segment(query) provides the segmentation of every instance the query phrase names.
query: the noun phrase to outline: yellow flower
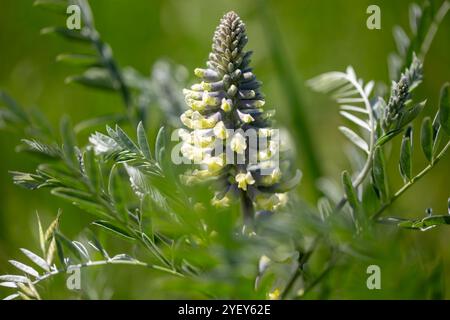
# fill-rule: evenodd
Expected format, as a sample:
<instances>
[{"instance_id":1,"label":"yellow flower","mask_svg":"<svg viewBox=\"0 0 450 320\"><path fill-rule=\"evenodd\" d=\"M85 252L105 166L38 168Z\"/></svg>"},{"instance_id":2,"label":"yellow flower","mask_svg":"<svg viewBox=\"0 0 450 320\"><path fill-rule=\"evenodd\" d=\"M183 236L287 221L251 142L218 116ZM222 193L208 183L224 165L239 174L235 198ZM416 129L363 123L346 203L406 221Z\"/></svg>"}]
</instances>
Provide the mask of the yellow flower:
<instances>
[{"instance_id":1,"label":"yellow flower","mask_svg":"<svg viewBox=\"0 0 450 320\"><path fill-rule=\"evenodd\" d=\"M214 128L214 132L215 136L223 140L227 139L229 135L227 129L222 121L219 121Z\"/></svg>"},{"instance_id":2,"label":"yellow flower","mask_svg":"<svg viewBox=\"0 0 450 320\"><path fill-rule=\"evenodd\" d=\"M204 160L203 158L203 163L207 165L209 171L213 172L216 171L220 170L223 166L224 165L224 161L223 157L217 156L215 156L213 157L208 154L206 154Z\"/></svg>"},{"instance_id":3,"label":"yellow flower","mask_svg":"<svg viewBox=\"0 0 450 320\"><path fill-rule=\"evenodd\" d=\"M279 300L281 295L281 293L279 289L277 287L276 289L268 294L269 300Z\"/></svg>"},{"instance_id":4,"label":"yellow flower","mask_svg":"<svg viewBox=\"0 0 450 320\"><path fill-rule=\"evenodd\" d=\"M183 143L180 149L181 152L183 156L190 160L195 160L193 161L198 162L202 160L207 152L211 150L210 149L202 148L194 146L188 143Z\"/></svg>"},{"instance_id":5,"label":"yellow flower","mask_svg":"<svg viewBox=\"0 0 450 320\"><path fill-rule=\"evenodd\" d=\"M233 137L230 142L230 146L231 150L239 154L243 154L247 147L245 138L242 134L238 132Z\"/></svg>"},{"instance_id":6,"label":"yellow flower","mask_svg":"<svg viewBox=\"0 0 450 320\"><path fill-rule=\"evenodd\" d=\"M255 181L253 177L250 172L246 172L248 173L240 173L235 176L235 179L238 184L238 188L239 188L245 191L246 189L247 191L247 185L251 185L255 183Z\"/></svg>"},{"instance_id":7,"label":"yellow flower","mask_svg":"<svg viewBox=\"0 0 450 320\"><path fill-rule=\"evenodd\" d=\"M225 111L226 112L227 112L231 111L232 107L232 103L230 99L227 99L223 98L221 104L221 109Z\"/></svg>"},{"instance_id":8,"label":"yellow flower","mask_svg":"<svg viewBox=\"0 0 450 320\"><path fill-rule=\"evenodd\" d=\"M281 177L281 171L279 168L275 168L270 175L263 175L262 178L262 183L265 185L272 185L280 181Z\"/></svg>"},{"instance_id":9,"label":"yellow flower","mask_svg":"<svg viewBox=\"0 0 450 320\"><path fill-rule=\"evenodd\" d=\"M213 135L209 135L207 132L199 130L195 130L194 132L193 130L193 144L198 147L206 147L211 145L214 141L214 137Z\"/></svg>"},{"instance_id":10,"label":"yellow flower","mask_svg":"<svg viewBox=\"0 0 450 320\"><path fill-rule=\"evenodd\" d=\"M273 211L285 205L286 205L288 198L286 193L278 193L274 194L270 194L264 195L266 194L260 194L256 196L255 201L257 206L263 210Z\"/></svg>"},{"instance_id":11,"label":"yellow flower","mask_svg":"<svg viewBox=\"0 0 450 320\"><path fill-rule=\"evenodd\" d=\"M249 123L254 121L254 119L250 114L246 114L241 112L238 109L238 115L242 122L243 121L245 123Z\"/></svg>"},{"instance_id":12,"label":"yellow flower","mask_svg":"<svg viewBox=\"0 0 450 320\"><path fill-rule=\"evenodd\" d=\"M218 193L216 193L214 197L211 201L212 205L218 207L229 207L230 205L230 199L228 195L229 194L224 195L221 199L218 199Z\"/></svg>"},{"instance_id":13,"label":"yellow flower","mask_svg":"<svg viewBox=\"0 0 450 320\"><path fill-rule=\"evenodd\" d=\"M216 106L220 103L219 102L218 98L215 97L206 92L203 93L202 102L207 106Z\"/></svg>"}]
</instances>

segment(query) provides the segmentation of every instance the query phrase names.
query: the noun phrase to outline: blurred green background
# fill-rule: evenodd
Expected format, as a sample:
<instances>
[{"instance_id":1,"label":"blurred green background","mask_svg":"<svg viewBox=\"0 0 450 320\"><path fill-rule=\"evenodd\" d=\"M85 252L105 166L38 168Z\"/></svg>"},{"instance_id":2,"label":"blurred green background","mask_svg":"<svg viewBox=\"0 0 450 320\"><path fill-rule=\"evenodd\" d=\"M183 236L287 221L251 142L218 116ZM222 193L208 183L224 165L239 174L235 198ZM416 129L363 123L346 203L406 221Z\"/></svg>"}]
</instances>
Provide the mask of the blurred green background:
<instances>
[{"instance_id":1,"label":"blurred green background","mask_svg":"<svg viewBox=\"0 0 450 320\"><path fill-rule=\"evenodd\" d=\"M366 80L388 81L387 54L395 49L391 29L396 24L407 26L409 1L298 0L294 1L270 1L269 5L278 25L284 46L284 57L295 74L298 85L298 93L301 97L325 174L335 180L339 179L340 171L350 167L342 146L348 143L338 132L337 127L342 121L338 114L338 106L325 96L313 93L305 85L305 80L321 73L333 70L344 70L347 65L352 65L359 76ZM257 1L153 0L92 0L91 4L97 28L105 41L109 43L120 66L132 66L144 74L149 74L152 66L159 58L164 57L186 67L192 80L194 67L203 66L210 48L212 34L221 16L230 9L236 11L246 23L249 40L248 48L254 51L253 60L254 72L262 83L268 106L276 107L279 126L291 126L288 104L264 32L266 24ZM69 114L75 123L86 118L121 110L123 106L119 96L64 83L64 78L80 70L56 63L55 56L62 52L81 52L85 49L56 37L39 35L40 29L47 26L65 24L63 17L33 7L31 0L1 0L0 8L0 87L25 106L39 106L56 127L62 114ZM387 257L381 262L383 290L375 293L365 289L365 262L354 266L354 270L344 270L333 281L338 289L333 298L419 298L430 297L429 290L445 284L444 297L450 298L450 250L448 243L450 228L441 227L424 233L403 231L392 234L390 229L384 231L386 235L380 242ZM74 236L91 220L77 209L43 191L30 192L13 185L7 170L30 171L37 165L30 157L13 151L21 137L9 132L1 132L0 138L1 155L0 161L0 275L11 271L6 260L19 256L19 247L37 248L36 233L36 210L47 224L60 208L64 210L61 229L70 236ZM450 192L450 158L448 154L434 170L404 195L389 211L393 216L418 217L424 214L425 208L432 207L436 213L445 213ZM424 115L432 116L436 111L440 86L450 79L450 17L446 17L424 62L425 80L418 91L417 97L429 98ZM158 283L142 286L142 276L150 280L152 272L112 266L95 277L105 288L103 297L126 298L141 298L164 297L164 293L154 291ZM381 7L381 30L369 30L366 26L366 9L372 3ZM392 189L397 189L401 182L395 155L389 163ZM49 286L51 297L74 297L64 287L53 283ZM425 160L417 145L414 163L416 171L425 166ZM312 186L305 181L297 190L309 200ZM361 283L347 283L348 273L360 275ZM434 278L430 276L437 265L444 271ZM418 134L420 121L416 119L414 135ZM297 154L302 155L302 146L297 143ZM80 136L79 142L85 143L86 136ZM121 246L121 242L111 244Z\"/></svg>"}]
</instances>

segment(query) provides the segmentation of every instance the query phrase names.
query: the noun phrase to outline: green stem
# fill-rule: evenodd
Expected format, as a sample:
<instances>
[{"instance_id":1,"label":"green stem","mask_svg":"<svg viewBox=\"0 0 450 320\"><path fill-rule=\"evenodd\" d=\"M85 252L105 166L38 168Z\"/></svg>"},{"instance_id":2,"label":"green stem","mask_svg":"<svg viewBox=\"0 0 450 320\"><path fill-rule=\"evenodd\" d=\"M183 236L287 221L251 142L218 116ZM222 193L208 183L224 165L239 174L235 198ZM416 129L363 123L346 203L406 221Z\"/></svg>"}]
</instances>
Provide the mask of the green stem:
<instances>
[{"instance_id":1,"label":"green stem","mask_svg":"<svg viewBox=\"0 0 450 320\"><path fill-rule=\"evenodd\" d=\"M107 259L109 260L90 261L74 265L70 265L68 268L71 270L98 266L111 265L130 265L141 266L155 270L166 272L170 274L175 275L181 277L185 277L184 275L173 270L158 265L148 264L144 262L137 260L117 260ZM64 269L56 269L46 273L38 278L31 283L35 285L43 281L59 274L66 273L68 269Z\"/></svg>"},{"instance_id":2,"label":"green stem","mask_svg":"<svg viewBox=\"0 0 450 320\"><path fill-rule=\"evenodd\" d=\"M391 204L407 190L415 183L428 173L439 161L445 154L447 150L450 146L450 140L447 143L437 156L435 157L433 161L418 174L410 180L391 197L387 202L382 205L376 213L372 215L371 219L376 220Z\"/></svg>"},{"instance_id":3,"label":"green stem","mask_svg":"<svg viewBox=\"0 0 450 320\"><path fill-rule=\"evenodd\" d=\"M138 123L133 112L131 96L129 89L124 80L119 67L113 57L110 47L102 41L98 32L95 27L90 7L88 1L84 0L78 0L78 5L82 8L83 20L87 29L89 28L90 40L100 58L102 63L108 70L112 79L117 85L129 117L132 122Z\"/></svg>"},{"instance_id":4,"label":"green stem","mask_svg":"<svg viewBox=\"0 0 450 320\"><path fill-rule=\"evenodd\" d=\"M419 57L422 61L426 58L425 57L438 30L439 26L449 10L450 10L450 2L446 0L442 4L434 18L429 28L424 40L420 49L420 53Z\"/></svg>"},{"instance_id":5,"label":"green stem","mask_svg":"<svg viewBox=\"0 0 450 320\"><path fill-rule=\"evenodd\" d=\"M252 227L254 218L254 214L255 212L254 207L252 201L245 191L241 191L241 209L245 225L249 227Z\"/></svg>"},{"instance_id":6,"label":"green stem","mask_svg":"<svg viewBox=\"0 0 450 320\"><path fill-rule=\"evenodd\" d=\"M276 68L278 70L277 74L281 83L290 107L292 125L295 129L296 137L300 143L302 150L303 159L305 166L305 171L309 176L312 184L315 184L315 181L322 176L322 171L309 124L307 115L304 109L304 106L298 93L299 89L292 66L288 62L286 53L283 46L281 34L277 27L273 14L273 10L269 6L267 0L261 0L260 3L261 10L263 14L262 23L265 29L264 33L267 39L272 58ZM314 193L314 198L318 198L318 192L316 188L312 188Z\"/></svg>"},{"instance_id":7,"label":"green stem","mask_svg":"<svg viewBox=\"0 0 450 320\"><path fill-rule=\"evenodd\" d=\"M316 239L315 237L313 244L312 244L310 249L301 256L298 262L298 267L288 282L284 290L280 296L282 300L286 298L293 287L298 278L302 275L303 271L303 266L309 259L316 248L320 238L320 236L319 235Z\"/></svg>"}]
</instances>

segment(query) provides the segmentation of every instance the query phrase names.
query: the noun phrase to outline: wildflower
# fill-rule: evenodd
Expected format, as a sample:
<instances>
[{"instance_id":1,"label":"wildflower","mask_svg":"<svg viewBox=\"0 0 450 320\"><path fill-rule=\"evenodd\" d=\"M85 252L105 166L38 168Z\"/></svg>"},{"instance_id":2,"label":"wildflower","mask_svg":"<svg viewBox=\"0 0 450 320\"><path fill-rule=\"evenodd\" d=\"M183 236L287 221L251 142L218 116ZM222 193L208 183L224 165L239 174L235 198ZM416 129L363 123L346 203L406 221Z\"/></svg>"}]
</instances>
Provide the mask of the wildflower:
<instances>
[{"instance_id":1,"label":"wildflower","mask_svg":"<svg viewBox=\"0 0 450 320\"><path fill-rule=\"evenodd\" d=\"M244 24L235 12L228 12L221 20L214 34L212 49L205 68L195 68L194 73L201 81L182 91L189 109L181 115L181 121L190 131L182 131L180 135L184 144L181 149L182 154L190 159L197 159L201 169L185 173L181 179L186 183L193 183L208 180L217 180L221 189L216 192L212 202L215 206L229 206L232 197L236 194L244 201L242 206L246 216L253 216L253 207L255 206L264 210L274 210L284 204L287 198L277 191L286 182L290 186L295 186L296 182L286 180L290 175L281 172L273 158L280 152L279 144L272 128L270 119L275 113L271 110L263 110L265 102L259 90L260 84L249 65L251 54L243 49L248 41ZM257 166L248 159L235 163L225 163L225 153L228 149L242 158L250 157L250 152L255 152L255 158L260 162ZM247 129L255 130L255 139L264 139L266 143L252 146L250 142L251 134L247 135ZM213 148L218 143L225 144L224 148ZM269 175L263 175L263 168L268 168Z\"/></svg>"},{"instance_id":2,"label":"wildflower","mask_svg":"<svg viewBox=\"0 0 450 320\"><path fill-rule=\"evenodd\" d=\"M238 188L242 189L243 190L247 190L247 185L251 185L255 183L255 181L250 172L246 172L248 173L240 173L236 175L235 179L238 184Z\"/></svg>"}]
</instances>

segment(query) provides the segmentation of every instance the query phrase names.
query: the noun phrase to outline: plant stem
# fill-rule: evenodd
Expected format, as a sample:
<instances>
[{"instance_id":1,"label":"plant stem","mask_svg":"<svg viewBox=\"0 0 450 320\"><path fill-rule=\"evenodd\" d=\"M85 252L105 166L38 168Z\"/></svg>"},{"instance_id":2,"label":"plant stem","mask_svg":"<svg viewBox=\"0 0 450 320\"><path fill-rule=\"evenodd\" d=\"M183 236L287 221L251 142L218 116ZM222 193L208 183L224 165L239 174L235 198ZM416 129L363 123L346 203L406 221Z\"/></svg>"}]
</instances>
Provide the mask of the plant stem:
<instances>
[{"instance_id":1,"label":"plant stem","mask_svg":"<svg viewBox=\"0 0 450 320\"><path fill-rule=\"evenodd\" d=\"M245 191L241 191L241 209L245 225L249 227L253 225L254 214L255 212L254 207L252 201Z\"/></svg>"},{"instance_id":2,"label":"plant stem","mask_svg":"<svg viewBox=\"0 0 450 320\"><path fill-rule=\"evenodd\" d=\"M286 95L290 108L292 124L295 129L296 137L300 143L302 150L303 159L305 166L304 172L308 175L313 185L315 181L322 176L322 171L310 128L307 115L304 110L304 106L299 95L299 86L296 81L292 66L288 62L286 53L282 41L282 37L273 15L273 11L269 6L267 0L260 0L260 7L263 14L262 24L265 29L264 33L268 42L271 56L277 70L277 74L282 85L281 87ZM314 198L318 198L318 192L316 188L312 188L314 193Z\"/></svg>"},{"instance_id":3,"label":"plant stem","mask_svg":"<svg viewBox=\"0 0 450 320\"><path fill-rule=\"evenodd\" d=\"M102 63L108 70L112 79L117 85L129 117L131 121L138 123L133 112L132 107L131 94L124 80L120 70L116 62L113 57L111 48L101 40L100 36L94 25L91 9L87 0L78 0L78 5L82 8L81 12L83 16L83 20L86 27L89 31L90 39L101 60Z\"/></svg>"},{"instance_id":4,"label":"plant stem","mask_svg":"<svg viewBox=\"0 0 450 320\"><path fill-rule=\"evenodd\" d=\"M312 283L306 288L302 294L302 296L306 295L309 292L318 284L319 284L321 280L325 278L328 274L334 267L336 265L337 257L336 258L332 258L332 259L327 266L320 274L320 275L316 277Z\"/></svg>"},{"instance_id":5,"label":"plant stem","mask_svg":"<svg viewBox=\"0 0 450 320\"><path fill-rule=\"evenodd\" d=\"M298 267L287 284L284 290L280 296L282 300L285 299L291 290L298 278L303 272L303 266L309 259L317 246L318 242L319 242L320 236L319 236L315 238L313 243L311 247L305 254L301 256L298 262Z\"/></svg>"},{"instance_id":6,"label":"plant stem","mask_svg":"<svg viewBox=\"0 0 450 320\"><path fill-rule=\"evenodd\" d=\"M391 197L387 202L382 205L376 213L372 215L371 219L375 220L400 196L414 184L430 171L439 161L445 154L447 150L450 146L450 140L447 143L437 156L435 157L433 162L432 162L426 167L418 174L410 180Z\"/></svg>"},{"instance_id":7,"label":"plant stem","mask_svg":"<svg viewBox=\"0 0 450 320\"><path fill-rule=\"evenodd\" d=\"M438 30L439 26L449 10L450 10L450 2L446 0L442 4L435 16L429 28L424 40L420 49L420 53L419 58L423 61L425 57Z\"/></svg>"},{"instance_id":8,"label":"plant stem","mask_svg":"<svg viewBox=\"0 0 450 320\"><path fill-rule=\"evenodd\" d=\"M83 263L68 266L68 268L64 269L56 269L45 274L39 277L31 283L35 285L47 279L62 273L66 273L68 269L72 270L91 267L107 265L120 265L118 264L127 265L131 265L147 267L148 268L165 272L181 277L185 277L184 275L173 270L158 265L148 264L144 262L137 260L117 260L107 259L109 260L90 261Z\"/></svg>"}]
</instances>

